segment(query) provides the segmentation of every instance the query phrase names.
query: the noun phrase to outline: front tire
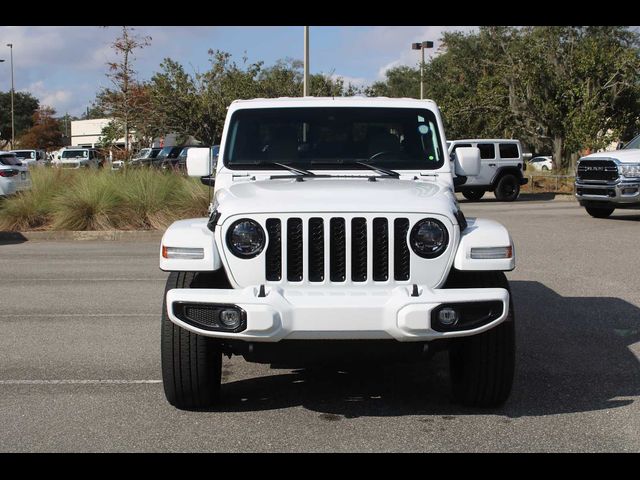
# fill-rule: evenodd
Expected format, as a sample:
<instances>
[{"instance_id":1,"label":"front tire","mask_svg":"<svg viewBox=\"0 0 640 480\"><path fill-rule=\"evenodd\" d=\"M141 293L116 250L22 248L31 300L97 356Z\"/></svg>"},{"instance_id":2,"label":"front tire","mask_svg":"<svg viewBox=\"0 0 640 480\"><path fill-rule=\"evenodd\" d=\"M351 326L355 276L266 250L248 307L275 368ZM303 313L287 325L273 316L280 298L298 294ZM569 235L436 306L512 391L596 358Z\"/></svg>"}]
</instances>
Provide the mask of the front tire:
<instances>
[{"instance_id":1,"label":"front tire","mask_svg":"<svg viewBox=\"0 0 640 480\"><path fill-rule=\"evenodd\" d=\"M593 217L598 218L607 218L614 212L615 208L609 207L600 208L592 207L585 207L587 213Z\"/></svg>"},{"instance_id":2,"label":"front tire","mask_svg":"<svg viewBox=\"0 0 640 480\"><path fill-rule=\"evenodd\" d=\"M161 335L161 354L162 376L165 395L170 404L181 409L199 409L208 408L216 404L220 397L222 354L219 344L213 339L192 333L176 325L169 319L166 304L166 292L173 288L197 288L197 274L190 272L172 272L168 278L163 301Z\"/></svg>"},{"instance_id":3,"label":"front tire","mask_svg":"<svg viewBox=\"0 0 640 480\"><path fill-rule=\"evenodd\" d=\"M496 200L509 202L517 199L519 195L520 189L520 183L518 178L514 175L510 174L505 174L498 182L495 191Z\"/></svg>"},{"instance_id":4,"label":"front tire","mask_svg":"<svg viewBox=\"0 0 640 480\"><path fill-rule=\"evenodd\" d=\"M498 407L506 401L511 391L515 368L515 321L512 301L510 296L508 317L499 325L483 333L453 340L449 349L450 373L453 398L455 402L468 406L487 408ZM457 273L464 284L492 288L509 288L508 282L503 272L477 272L461 274Z\"/></svg>"},{"instance_id":5,"label":"front tire","mask_svg":"<svg viewBox=\"0 0 640 480\"><path fill-rule=\"evenodd\" d=\"M465 190L461 192L463 196L467 199L471 201L477 201L481 199L484 196L485 192L484 190Z\"/></svg>"}]
</instances>

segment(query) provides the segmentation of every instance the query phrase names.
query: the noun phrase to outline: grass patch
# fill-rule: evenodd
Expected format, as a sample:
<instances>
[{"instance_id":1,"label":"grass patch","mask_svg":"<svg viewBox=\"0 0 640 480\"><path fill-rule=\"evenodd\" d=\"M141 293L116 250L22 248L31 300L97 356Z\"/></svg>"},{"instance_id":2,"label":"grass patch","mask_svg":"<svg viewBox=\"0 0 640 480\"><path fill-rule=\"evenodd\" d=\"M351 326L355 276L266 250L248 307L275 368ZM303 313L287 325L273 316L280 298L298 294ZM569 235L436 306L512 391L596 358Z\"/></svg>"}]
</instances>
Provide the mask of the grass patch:
<instances>
[{"instance_id":1,"label":"grass patch","mask_svg":"<svg viewBox=\"0 0 640 480\"><path fill-rule=\"evenodd\" d=\"M163 229L180 218L205 216L209 205L208 188L197 180L171 173L149 169L131 170L122 172L86 170L76 171L47 168L32 169L32 189L0 202L0 230L18 231L25 230L150 230Z\"/></svg>"}]
</instances>

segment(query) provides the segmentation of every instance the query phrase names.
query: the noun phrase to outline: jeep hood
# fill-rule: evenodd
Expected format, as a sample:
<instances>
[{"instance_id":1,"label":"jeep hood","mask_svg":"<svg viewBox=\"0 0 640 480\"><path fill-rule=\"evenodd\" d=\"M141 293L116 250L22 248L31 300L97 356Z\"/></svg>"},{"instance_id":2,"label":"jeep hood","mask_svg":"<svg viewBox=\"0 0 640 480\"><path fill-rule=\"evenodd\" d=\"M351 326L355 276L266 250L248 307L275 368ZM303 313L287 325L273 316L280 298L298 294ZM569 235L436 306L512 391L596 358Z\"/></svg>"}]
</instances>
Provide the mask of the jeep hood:
<instances>
[{"instance_id":1,"label":"jeep hood","mask_svg":"<svg viewBox=\"0 0 640 480\"><path fill-rule=\"evenodd\" d=\"M613 151L605 152L594 153L587 156L581 158L580 160L601 159L616 159L623 163L640 163L640 149L629 149L627 150L617 150Z\"/></svg>"},{"instance_id":2,"label":"jeep hood","mask_svg":"<svg viewBox=\"0 0 640 480\"><path fill-rule=\"evenodd\" d=\"M329 178L313 179L306 177L303 182L292 179L274 179L237 183L216 195L220 205L219 210L224 217L236 214L278 213L333 212L368 212L437 213L451 217L456 207L453 194L450 189L429 181L404 180L388 178L382 178L375 181L368 181L366 176L361 179Z\"/></svg>"}]
</instances>

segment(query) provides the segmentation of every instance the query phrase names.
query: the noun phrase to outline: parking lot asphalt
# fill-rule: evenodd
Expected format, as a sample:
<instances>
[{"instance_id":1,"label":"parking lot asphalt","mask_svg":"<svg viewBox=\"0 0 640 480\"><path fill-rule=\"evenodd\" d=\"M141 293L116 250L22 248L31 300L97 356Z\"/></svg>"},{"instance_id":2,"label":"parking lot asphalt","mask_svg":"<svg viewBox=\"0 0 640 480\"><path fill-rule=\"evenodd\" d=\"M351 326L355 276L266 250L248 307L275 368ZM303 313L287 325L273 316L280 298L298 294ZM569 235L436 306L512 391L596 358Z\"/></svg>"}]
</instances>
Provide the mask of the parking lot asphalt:
<instances>
[{"instance_id":1,"label":"parking lot asphalt","mask_svg":"<svg viewBox=\"0 0 640 480\"><path fill-rule=\"evenodd\" d=\"M0 330L0 452L137 451L228 452L640 452L640 428L640 258L637 254L640 212L617 212L609 219L592 219L575 202L523 200L510 204L488 200L460 203L465 215L496 219L508 228L516 245L517 269L507 275L512 285L517 325L517 368L512 396L503 407L493 410L464 409L450 402L446 354L437 354L430 362L388 365L382 368L308 371L276 369L246 362L240 357L223 359L223 405L205 413L176 410L165 401L160 380L160 308L166 274L158 269L158 241L33 241L0 243Z\"/></svg>"}]
</instances>

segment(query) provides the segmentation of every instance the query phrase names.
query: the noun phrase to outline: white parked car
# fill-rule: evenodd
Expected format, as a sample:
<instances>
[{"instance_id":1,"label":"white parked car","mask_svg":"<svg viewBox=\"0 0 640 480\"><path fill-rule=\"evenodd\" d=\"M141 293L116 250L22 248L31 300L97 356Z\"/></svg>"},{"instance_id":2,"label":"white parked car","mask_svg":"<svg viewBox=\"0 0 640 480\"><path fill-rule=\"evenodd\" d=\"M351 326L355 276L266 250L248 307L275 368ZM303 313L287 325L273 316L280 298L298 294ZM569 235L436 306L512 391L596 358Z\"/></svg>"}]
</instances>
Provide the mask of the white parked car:
<instances>
[{"instance_id":1,"label":"white parked car","mask_svg":"<svg viewBox=\"0 0 640 480\"><path fill-rule=\"evenodd\" d=\"M11 153L14 153L23 164L29 167L38 166L44 166L46 162L46 155L44 150L25 149L23 150L12 150Z\"/></svg>"},{"instance_id":2,"label":"white parked car","mask_svg":"<svg viewBox=\"0 0 640 480\"><path fill-rule=\"evenodd\" d=\"M161 354L164 390L169 403L180 408L205 408L219 401L222 355L240 355L250 362L286 364L293 367L345 358L388 363L398 358L417 360L442 348L449 351L453 398L463 404L490 407L502 404L509 397L514 371L514 313L506 272L515 269L514 245L506 228L491 219L465 218L455 197L453 173L472 178L480 172L479 148L458 148L455 162L450 162L440 111L431 100L353 97L235 100L228 109L215 174L215 188L210 217L177 221L165 231L159 251L160 269L169 272L163 303ZM214 156L211 148L191 148L187 155L187 173L212 184Z\"/></svg>"},{"instance_id":3,"label":"white parked car","mask_svg":"<svg viewBox=\"0 0 640 480\"><path fill-rule=\"evenodd\" d=\"M530 167L534 170L539 171L551 171L553 168L553 162L551 156L538 156L530 159L528 163Z\"/></svg>"},{"instance_id":4,"label":"white parked car","mask_svg":"<svg viewBox=\"0 0 640 480\"><path fill-rule=\"evenodd\" d=\"M578 160L575 185L575 194L579 202L591 216L598 218L607 218L617 209L640 209L640 134L620 149L615 151L600 152L588 155Z\"/></svg>"},{"instance_id":5,"label":"white parked car","mask_svg":"<svg viewBox=\"0 0 640 480\"><path fill-rule=\"evenodd\" d=\"M73 169L86 168L99 168L105 160L100 157L97 151L91 148L70 147L62 150L59 156L59 158L52 161L52 165L61 168L69 168Z\"/></svg>"},{"instance_id":6,"label":"white parked car","mask_svg":"<svg viewBox=\"0 0 640 480\"><path fill-rule=\"evenodd\" d=\"M14 194L20 191L31 188L31 181L28 167L11 152L0 152L0 196L6 197Z\"/></svg>"}]
</instances>

